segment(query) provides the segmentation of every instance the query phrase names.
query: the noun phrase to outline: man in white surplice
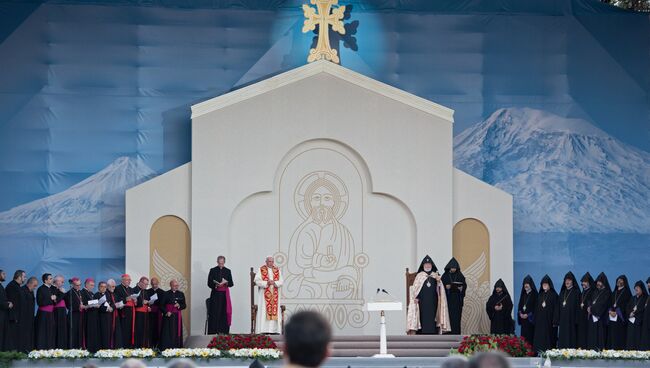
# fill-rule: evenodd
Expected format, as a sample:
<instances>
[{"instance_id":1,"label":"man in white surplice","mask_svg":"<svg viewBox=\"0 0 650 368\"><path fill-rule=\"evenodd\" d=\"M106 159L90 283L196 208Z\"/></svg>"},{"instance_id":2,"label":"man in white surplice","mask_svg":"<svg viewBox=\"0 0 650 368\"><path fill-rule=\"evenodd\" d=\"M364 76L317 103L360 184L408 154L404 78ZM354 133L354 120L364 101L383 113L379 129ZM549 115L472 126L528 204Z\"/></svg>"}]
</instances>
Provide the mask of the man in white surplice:
<instances>
[{"instance_id":1,"label":"man in white surplice","mask_svg":"<svg viewBox=\"0 0 650 368\"><path fill-rule=\"evenodd\" d=\"M257 303L258 307L256 319L256 333L266 333L270 334L281 333L282 319L280 308L280 292L279 288L282 287L283 281L279 268L275 266L273 257L267 255L265 265L261 266L256 275L254 280L257 287Z\"/></svg>"}]
</instances>

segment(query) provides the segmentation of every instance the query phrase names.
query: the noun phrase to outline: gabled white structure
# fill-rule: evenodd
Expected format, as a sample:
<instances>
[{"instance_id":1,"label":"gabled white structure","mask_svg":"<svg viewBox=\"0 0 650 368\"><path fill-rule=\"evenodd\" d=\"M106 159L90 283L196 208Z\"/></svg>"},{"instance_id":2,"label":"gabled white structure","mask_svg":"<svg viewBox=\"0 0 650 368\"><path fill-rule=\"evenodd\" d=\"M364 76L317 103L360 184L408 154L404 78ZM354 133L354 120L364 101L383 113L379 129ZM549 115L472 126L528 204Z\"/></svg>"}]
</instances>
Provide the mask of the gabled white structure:
<instances>
[{"instance_id":1,"label":"gabled white structure","mask_svg":"<svg viewBox=\"0 0 650 368\"><path fill-rule=\"evenodd\" d=\"M235 308L231 332L244 332L250 329L248 268L261 266L266 255L274 255L284 274L283 301L290 311L300 307L317 308L327 314L340 334L376 334L374 322L362 308L380 286L404 300L404 267L416 268L424 255L431 254L441 272L452 255L452 231L455 223L465 218L478 218L489 230L492 283L500 277L512 288L512 198L507 194L452 168L452 110L369 78L332 63L316 62L192 106L192 162L127 191L127 273L149 275L151 225L160 216L175 215L186 221L191 229L192 334L202 334L205 318L205 301L210 291L206 285L208 270L215 265L217 255L224 254L234 275L233 301ZM391 317L390 334L404 333L404 315Z\"/></svg>"}]
</instances>

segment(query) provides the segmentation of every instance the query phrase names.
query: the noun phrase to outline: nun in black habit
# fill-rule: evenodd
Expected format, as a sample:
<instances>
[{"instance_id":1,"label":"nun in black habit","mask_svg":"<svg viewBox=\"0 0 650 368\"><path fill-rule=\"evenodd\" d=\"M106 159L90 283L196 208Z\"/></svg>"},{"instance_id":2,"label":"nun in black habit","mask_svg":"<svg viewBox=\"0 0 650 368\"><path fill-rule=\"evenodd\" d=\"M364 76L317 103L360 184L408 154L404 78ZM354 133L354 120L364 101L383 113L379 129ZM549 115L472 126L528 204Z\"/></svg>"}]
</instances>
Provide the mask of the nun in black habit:
<instances>
[{"instance_id":1,"label":"nun in black habit","mask_svg":"<svg viewBox=\"0 0 650 368\"><path fill-rule=\"evenodd\" d=\"M622 350L626 348L627 328L627 317L625 313L625 310L632 296L627 277L624 275L620 275L616 280L616 285L615 289L611 294L608 317L609 321L607 340L607 346L609 349Z\"/></svg>"},{"instance_id":2,"label":"nun in black habit","mask_svg":"<svg viewBox=\"0 0 650 368\"><path fill-rule=\"evenodd\" d=\"M510 295L503 281L499 279L494 286L493 292L486 304L486 311L491 321L490 334L512 334L514 330L514 326L511 314L513 307L513 303Z\"/></svg>"},{"instance_id":3,"label":"nun in black habit","mask_svg":"<svg viewBox=\"0 0 650 368\"><path fill-rule=\"evenodd\" d=\"M588 349L601 350L606 347L607 337L607 321L608 317L609 301L611 293L611 289L606 275L601 272L596 279L596 288L592 294L588 309L589 314L588 339Z\"/></svg>"},{"instance_id":4,"label":"nun in black habit","mask_svg":"<svg viewBox=\"0 0 650 368\"><path fill-rule=\"evenodd\" d=\"M462 312L467 286L464 276L461 271L460 266L456 259L452 257L452 258L445 267L444 272L441 279L445 287L448 305L451 327L451 334L459 335L461 332L461 328Z\"/></svg>"},{"instance_id":5,"label":"nun in black habit","mask_svg":"<svg viewBox=\"0 0 650 368\"><path fill-rule=\"evenodd\" d=\"M580 292L576 278L572 272L568 272L565 276L558 300L559 304L558 308L559 312L559 324L558 347L562 349L569 348L577 348L577 320L579 313L579 306Z\"/></svg>"},{"instance_id":6,"label":"nun in black habit","mask_svg":"<svg viewBox=\"0 0 650 368\"><path fill-rule=\"evenodd\" d=\"M646 308L646 304L648 296L644 283L640 280L635 283L634 291L634 295L630 300L626 308L626 313L628 321L627 331L626 348L628 350L641 350L641 336L643 321L644 323L643 316Z\"/></svg>"},{"instance_id":7,"label":"nun in black habit","mask_svg":"<svg viewBox=\"0 0 650 368\"><path fill-rule=\"evenodd\" d=\"M591 299L591 296L595 288L595 283L589 272L581 277L582 291L580 294L580 298L577 317L577 347L583 349L587 349L588 345L587 343L588 329L590 318L588 311Z\"/></svg>"},{"instance_id":8,"label":"nun in black habit","mask_svg":"<svg viewBox=\"0 0 650 368\"><path fill-rule=\"evenodd\" d=\"M523 280L522 287L519 299L517 320L521 327L521 331L520 335L530 344L532 345L534 337L535 310L538 296L538 292L531 276L527 275Z\"/></svg>"},{"instance_id":9,"label":"nun in black habit","mask_svg":"<svg viewBox=\"0 0 650 368\"><path fill-rule=\"evenodd\" d=\"M558 295L554 288L553 283L549 276L545 275L542 280L540 285L540 289L535 310L535 329L533 343L534 351L539 353L551 349L555 348L557 341L558 305Z\"/></svg>"},{"instance_id":10,"label":"nun in black habit","mask_svg":"<svg viewBox=\"0 0 650 368\"><path fill-rule=\"evenodd\" d=\"M644 305L644 312L642 316L644 322L642 325L641 331L640 350L646 351L650 350L650 305L650 296L648 296ZM650 277L646 281L647 286L647 290L650 290Z\"/></svg>"}]
</instances>

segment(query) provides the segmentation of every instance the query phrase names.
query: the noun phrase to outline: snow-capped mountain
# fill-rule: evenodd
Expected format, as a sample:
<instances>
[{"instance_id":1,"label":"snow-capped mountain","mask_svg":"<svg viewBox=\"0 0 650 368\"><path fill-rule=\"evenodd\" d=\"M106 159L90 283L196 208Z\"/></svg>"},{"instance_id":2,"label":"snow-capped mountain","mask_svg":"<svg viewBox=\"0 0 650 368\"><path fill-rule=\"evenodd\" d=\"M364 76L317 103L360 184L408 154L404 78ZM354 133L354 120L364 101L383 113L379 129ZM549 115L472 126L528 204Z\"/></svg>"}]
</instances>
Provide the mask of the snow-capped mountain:
<instances>
[{"instance_id":1,"label":"snow-capped mountain","mask_svg":"<svg viewBox=\"0 0 650 368\"><path fill-rule=\"evenodd\" d=\"M24 204L0 213L0 234L15 233L33 233L37 231L46 232L50 234L84 234L96 232L122 234L124 229L125 195L125 190L157 175L154 171L146 165L141 158L120 157L100 171L62 192Z\"/></svg>"},{"instance_id":2,"label":"snow-capped mountain","mask_svg":"<svg viewBox=\"0 0 650 368\"><path fill-rule=\"evenodd\" d=\"M543 111L527 108L509 108L496 110L490 117L462 132L454 138L454 163L456 167L513 195L514 201L514 222L516 231L535 232L609 233L614 232L650 233L650 154L623 143L586 121L578 119L569 119Z\"/></svg>"}]
</instances>

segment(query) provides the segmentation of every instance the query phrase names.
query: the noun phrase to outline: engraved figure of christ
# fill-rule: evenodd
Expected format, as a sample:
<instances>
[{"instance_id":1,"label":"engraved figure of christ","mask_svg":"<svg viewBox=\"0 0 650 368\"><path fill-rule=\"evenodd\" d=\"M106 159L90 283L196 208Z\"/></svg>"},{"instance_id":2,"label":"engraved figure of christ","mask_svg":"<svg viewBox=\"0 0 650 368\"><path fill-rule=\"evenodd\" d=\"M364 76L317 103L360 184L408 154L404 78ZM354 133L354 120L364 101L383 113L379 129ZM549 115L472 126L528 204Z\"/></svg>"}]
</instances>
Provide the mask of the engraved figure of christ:
<instances>
[{"instance_id":1,"label":"engraved figure of christ","mask_svg":"<svg viewBox=\"0 0 650 368\"><path fill-rule=\"evenodd\" d=\"M325 179L319 179L324 184L317 187L305 194L305 201L309 200L311 210L308 217L293 234L289 250L289 271L291 278L286 293L295 298L314 298L345 299L355 297L358 281L358 273L354 265L354 241L350 232L347 227L339 222L334 211L339 198L334 185Z\"/></svg>"}]
</instances>

